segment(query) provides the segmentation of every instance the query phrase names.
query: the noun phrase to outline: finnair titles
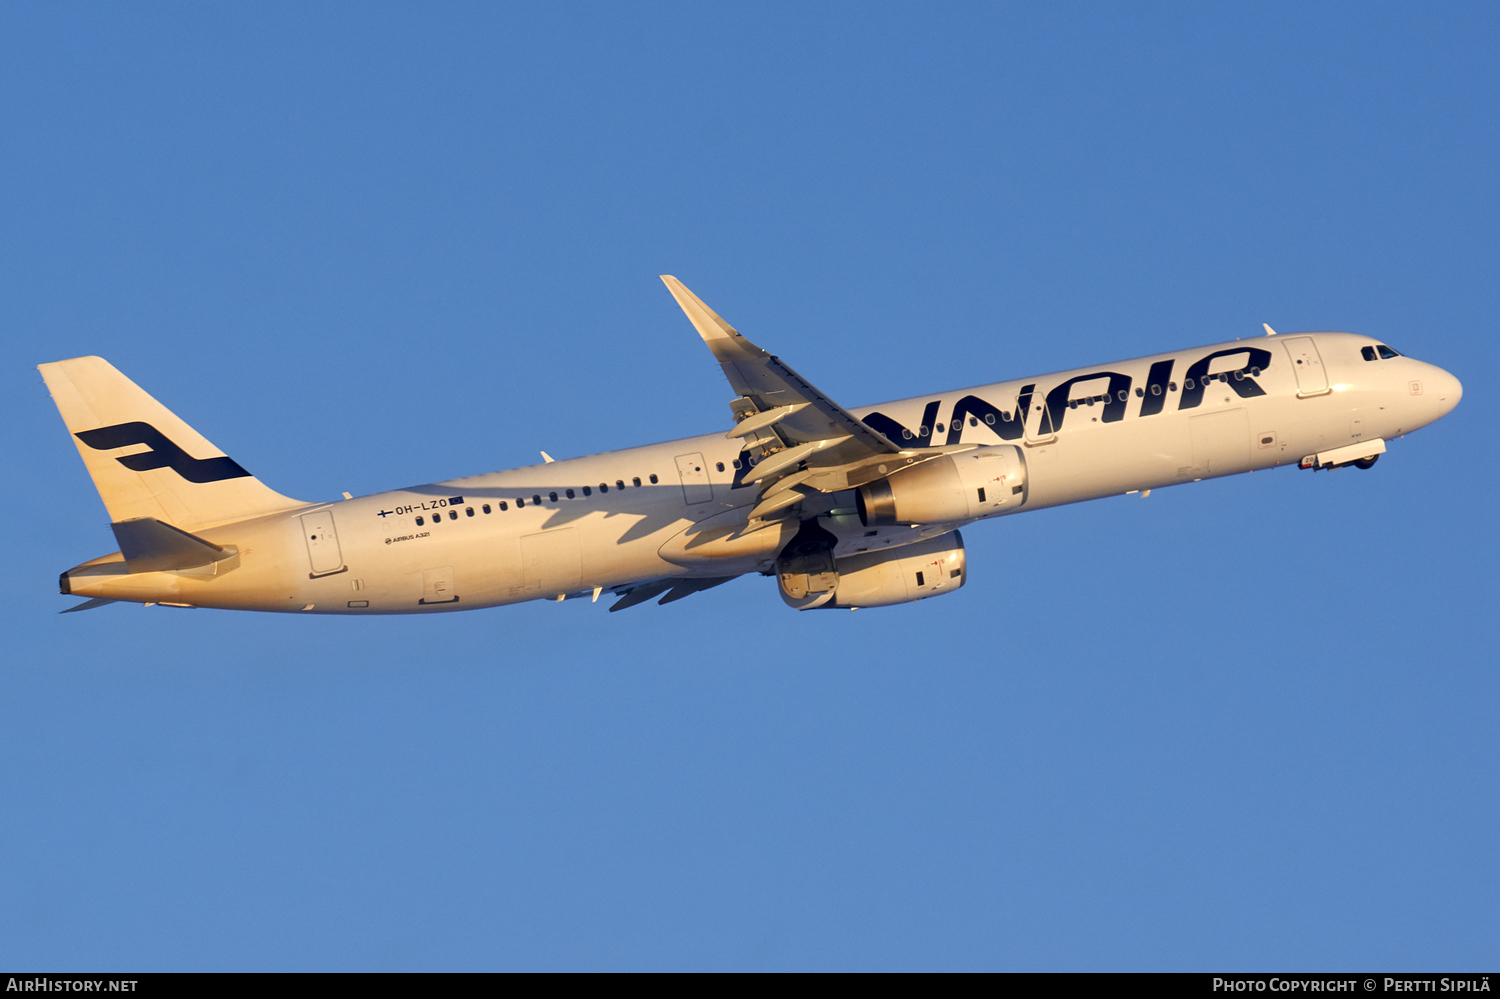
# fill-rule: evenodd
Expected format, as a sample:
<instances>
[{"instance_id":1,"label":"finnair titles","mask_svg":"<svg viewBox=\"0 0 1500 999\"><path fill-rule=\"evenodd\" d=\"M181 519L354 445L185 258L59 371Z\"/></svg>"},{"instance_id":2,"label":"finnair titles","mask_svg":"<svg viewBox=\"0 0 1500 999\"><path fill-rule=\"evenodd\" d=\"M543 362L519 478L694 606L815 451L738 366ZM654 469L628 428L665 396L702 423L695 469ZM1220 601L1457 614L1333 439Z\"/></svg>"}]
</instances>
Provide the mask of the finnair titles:
<instances>
[{"instance_id":1,"label":"finnair titles","mask_svg":"<svg viewBox=\"0 0 1500 999\"><path fill-rule=\"evenodd\" d=\"M666 604L749 573L774 577L784 603L799 610L888 606L954 592L968 579L960 528L978 520L1284 465L1314 470L1372 466L1390 442L1452 411L1463 391L1455 376L1368 337L1332 332L1268 335L849 410L838 405L777 358L747 340L672 276L661 279L721 365L733 391L732 426L697 437L322 503L301 502L274 492L101 358L83 357L40 365L41 373L110 515L118 549L63 572L60 592L88 598L69 612L123 600L149 605L344 614L429 613L610 594L612 612L651 600Z\"/></svg>"}]
</instances>

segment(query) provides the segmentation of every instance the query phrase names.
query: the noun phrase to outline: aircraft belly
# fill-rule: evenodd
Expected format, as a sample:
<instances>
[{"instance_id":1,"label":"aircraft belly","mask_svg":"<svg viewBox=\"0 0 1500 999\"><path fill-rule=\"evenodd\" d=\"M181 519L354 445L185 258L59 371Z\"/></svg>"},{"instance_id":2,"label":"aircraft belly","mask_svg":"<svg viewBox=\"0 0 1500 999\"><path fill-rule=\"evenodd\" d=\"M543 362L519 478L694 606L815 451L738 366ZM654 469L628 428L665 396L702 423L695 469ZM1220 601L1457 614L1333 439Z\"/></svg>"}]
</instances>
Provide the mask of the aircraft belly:
<instances>
[{"instance_id":1,"label":"aircraft belly","mask_svg":"<svg viewBox=\"0 0 1500 999\"><path fill-rule=\"evenodd\" d=\"M660 545L659 556L670 564L716 576L733 575L756 571L767 566L797 531L796 518L768 523L753 531L746 531L746 508L741 508L703 519L686 527Z\"/></svg>"}]
</instances>

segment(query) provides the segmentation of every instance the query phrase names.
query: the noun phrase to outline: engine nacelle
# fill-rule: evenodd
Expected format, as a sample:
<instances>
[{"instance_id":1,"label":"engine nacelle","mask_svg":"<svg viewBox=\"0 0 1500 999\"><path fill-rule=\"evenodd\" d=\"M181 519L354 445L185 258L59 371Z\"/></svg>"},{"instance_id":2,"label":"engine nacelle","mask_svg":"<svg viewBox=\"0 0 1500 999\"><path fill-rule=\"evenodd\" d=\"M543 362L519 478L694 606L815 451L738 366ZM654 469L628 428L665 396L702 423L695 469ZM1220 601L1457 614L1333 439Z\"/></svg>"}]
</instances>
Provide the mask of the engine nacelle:
<instances>
[{"instance_id":1,"label":"engine nacelle","mask_svg":"<svg viewBox=\"0 0 1500 999\"><path fill-rule=\"evenodd\" d=\"M864 526L892 526L902 524L924 524L972 520L1009 512L1025 504L1027 484L1025 459L1020 448L1009 445L983 447L930 460L865 485L857 491L857 509Z\"/></svg>"},{"instance_id":2,"label":"engine nacelle","mask_svg":"<svg viewBox=\"0 0 1500 999\"><path fill-rule=\"evenodd\" d=\"M784 602L797 609L878 607L910 602L955 591L965 584L966 566L963 542L959 532L955 532L886 551L863 553L829 561L831 572L778 572L778 583ZM778 566L813 570L818 566Z\"/></svg>"}]
</instances>

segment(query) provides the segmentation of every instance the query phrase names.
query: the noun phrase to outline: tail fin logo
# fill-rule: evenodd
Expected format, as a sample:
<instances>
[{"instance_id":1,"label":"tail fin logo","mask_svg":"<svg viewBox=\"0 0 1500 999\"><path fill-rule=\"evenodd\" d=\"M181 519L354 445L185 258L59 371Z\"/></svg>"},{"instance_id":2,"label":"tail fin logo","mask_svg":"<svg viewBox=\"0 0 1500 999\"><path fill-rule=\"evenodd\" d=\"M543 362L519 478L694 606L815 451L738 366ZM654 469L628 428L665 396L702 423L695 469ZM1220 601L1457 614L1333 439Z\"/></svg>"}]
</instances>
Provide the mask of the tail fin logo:
<instances>
[{"instance_id":1,"label":"tail fin logo","mask_svg":"<svg viewBox=\"0 0 1500 999\"><path fill-rule=\"evenodd\" d=\"M148 445L150 451L118 457L117 462L134 471L146 471L169 467L190 483L204 483L249 476L249 472L227 456L196 460L148 422L130 422L81 432L75 435L89 447L98 450L109 450L139 444Z\"/></svg>"}]
</instances>

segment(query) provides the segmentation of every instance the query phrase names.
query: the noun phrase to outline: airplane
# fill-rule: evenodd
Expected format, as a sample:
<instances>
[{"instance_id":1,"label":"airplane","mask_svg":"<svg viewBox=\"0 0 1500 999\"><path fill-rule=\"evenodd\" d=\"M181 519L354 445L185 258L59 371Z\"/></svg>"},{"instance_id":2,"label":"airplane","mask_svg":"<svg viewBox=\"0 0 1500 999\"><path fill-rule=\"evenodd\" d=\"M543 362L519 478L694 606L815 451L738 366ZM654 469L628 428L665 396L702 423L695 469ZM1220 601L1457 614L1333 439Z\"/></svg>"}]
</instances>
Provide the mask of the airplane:
<instances>
[{"instance_id":1,"label":"airplane","mask_svg":"<svg viewBox=\"0 0 1500 999\"><path fill-rule=\"evenodd\" d=\"M663 443L534 465L323 503L295 501L266 486L100 357L80 357L38 367L108 511L119 549L61 573L60 592L88 598L63 614L113 603L351 615L449 612L539 600L612 597L611 612L652 600L665 605L747 574L773 576L783 602L798 610L892 606L953 593L968 581L961 528L981 520L1287 465L1315 471L1374 465L1389 443L1448 414L1463 395L1456 376L1368 337L1338 331L1266 335L847 410L733 328L674 277L663 275L666 287L719 362L734 394L729 430Z\"/></svg>"}]
</instances>

